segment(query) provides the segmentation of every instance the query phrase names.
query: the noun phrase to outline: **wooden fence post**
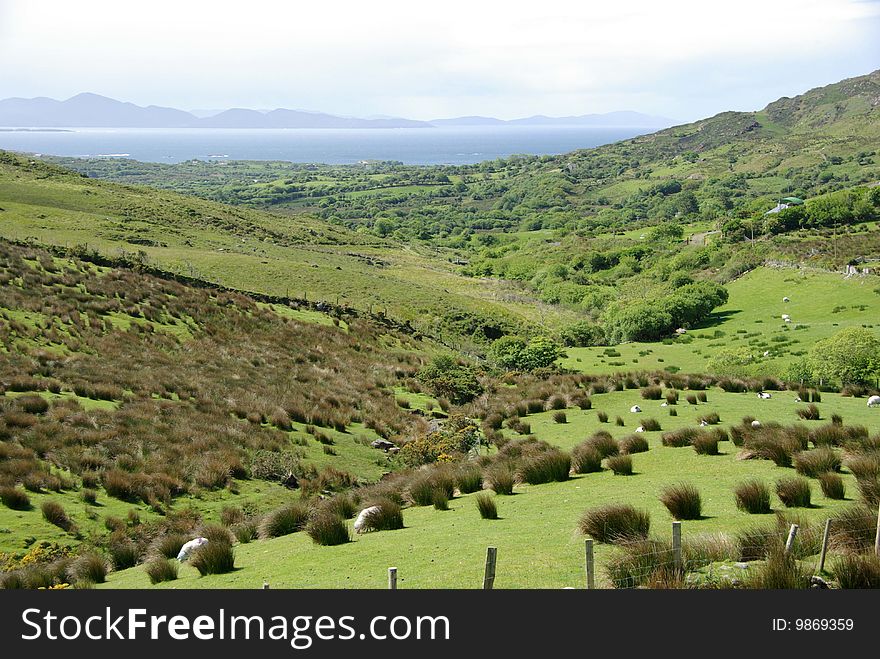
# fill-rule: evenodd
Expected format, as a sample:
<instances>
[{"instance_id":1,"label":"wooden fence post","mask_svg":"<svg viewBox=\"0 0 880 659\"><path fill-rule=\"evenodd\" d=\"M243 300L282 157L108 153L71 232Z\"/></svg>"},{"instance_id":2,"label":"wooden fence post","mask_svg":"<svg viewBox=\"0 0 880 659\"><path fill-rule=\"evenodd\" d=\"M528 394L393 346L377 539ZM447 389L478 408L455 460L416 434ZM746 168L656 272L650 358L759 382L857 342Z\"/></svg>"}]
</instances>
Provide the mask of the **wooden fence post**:
<instances>
[{"instance_id":1,"label":"wooden fence post","mask_svg":"<svg viewBox=\"0 0 880 659\"><path fill-rule=\"evenodd\" d=\"M818 572L823 572L824 568L830 535L831 520L830 518L826 520L823 536L822 547L818 567Z\"/></svg>"},{"instance_id":2,"label":"wooden fence post","mask_svg":"<svg viewBox=\"0 0 880 659\"><path fill-rule=\"evenodd\" d=\"M266 590L270 589L270 586L268 582L264 581L262 585L262 589Z\"/></svg>"},{"instance_id":3,"label":"wooden fence post","mask_svg":"<svg viewBox=\"0 0 880 659\"><path fill-rule=\"evenodd\" d=\"M397 567L388 567L388 588L391 590L397 590Z\"/></svg>"},{"instance_id":4,"label":"wooden fence post","mask_svg":"<svg viewBox=\"0 0 880 659\"><path fill-rule=\"evenodd\" d=\"M672 528L672 543L674 567L677 572L682 572L682 556L681 533L681 521L674 521Z\"/></svg>"},{"instance_id":5,"label":"wooden fence post","mask_svg":"<svg viewBox=\"0 0 880 659\"><path fill-rule=\"evenodd\" d=\"M493 589L495 576L497 552L497 548L493 547L489 547L487 550L486 562L483 585L483 589Z\"/></svg>"},{"instance_id":6,"label":"wooden fence post","mask_svg":"<svg viewBox=\"0 0 880 659\"><path fill-rule=\"evenodd\" d=\"M785 553L788 554L791 550L793 546L799 527L797 524L792 524L789 532L787 540L785 546Z\"/></svg>"},{"instance_id":7,"label":"wooden fence post","mask_svg":"<svg viewBox=\"0 0 880 659\"><path fill-rule=\"evenodd\" d=\"M586 580L586 589L595 589L594 555L593 548L593 540L588 538L585 542L585 558Z\"/></svg>"}]
</instances>

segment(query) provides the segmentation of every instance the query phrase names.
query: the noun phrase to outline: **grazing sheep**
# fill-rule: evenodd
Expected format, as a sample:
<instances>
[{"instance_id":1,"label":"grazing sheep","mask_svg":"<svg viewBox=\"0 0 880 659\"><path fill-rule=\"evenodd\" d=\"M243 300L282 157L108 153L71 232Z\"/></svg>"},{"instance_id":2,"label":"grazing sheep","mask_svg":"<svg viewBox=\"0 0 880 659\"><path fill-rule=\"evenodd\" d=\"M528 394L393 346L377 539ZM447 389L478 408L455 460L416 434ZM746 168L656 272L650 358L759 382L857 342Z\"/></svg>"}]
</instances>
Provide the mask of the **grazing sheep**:
<instances>
[{"instance_id":1,"label":"grazing sheep","mask_svg":"<svg viewBox=\"0 0 880 659\"><path fill-rule=\"evenodd\" d=\"M705 427L709 425L709 423L704 419L702 419L699 424L701 427Z\"/></svg>"},{"instance_id":2,"label":"grazing sheep","mask_svg":"<svg viewBox=\"0 0 880 659\"><path fill-rule=\"evenodd\" d=\"M802 402L802 399L798 396L795 398L795 402L798 403Z\"/></svg>"},{"instance_id":3,"label":"grazing sheep","mask_svg":"<svg viewBox=\"0 0 880 659\"><path fill-rule=\"evenodd\" d=\"M630 410L631 413L639 413L642 411L639 405L633 405Z\"/></svg>"},{"instance_id":4,"label":"grazing sheep","mask_svg":"<svg viewBox=\"0 0 880 659\"><path fill-rule=\"evenodd\" d=\"M663 407L667 407L668 405L668 403L666 402L664 402L659 406Z\"/></svg>"},{"instance_id":5,"label":"grazing sheep","mask_svg":"<svg viewBox=\"0 0 880 659\"><path fill-rule=\"evenodd\" d=\"M784 320L786 320L790 319L790 316L787 314L782 314L781 318Z\"/></svg>"},{"instance_id":6,"label":"grazing sheep","mask_svg":"<svg viewBox=\"0 0 880 659\"><path fill-rule=\"evenodd\" d=\"M763 355L764 357L768 357L770 355L770 351L768 350L766 351L764 351Z\"/></svg>"},{"instance_id":7,"label":"grazing sheep","mask_svg":"<svg viewBox=\"0 0 880 659\"><path fill-rule=\"evenodd\" d=\"M787 303L791 301L790 300L787 296L785 297L783 297L783 302Z\"/></svg>"},{"instance_id":8,"label":"grazing sheep","mask_svg":"<svg viewBox=\"0 0 880 659\"><path fill-rule=\"evenodd\" d=\"M784 321L786 323L790 323L792 322L790 318L785 318Z\"/></svg>"},{"instance_id":9,"label":"grazing sheep","mask_svg":"<svg viewBox=\"0 0 880 659\"><path fill-rule=\"evenodd\" d=\"M757 392L757 397L761 399L770 399L772 395L766 392L759 392L758 394Z\"/></svg>"},{"instance_id":10,"label":"grazing sheep","mask_svg":"<svg viewBox=\"0 0 880 659\"><path fill-rule=\"evenodd\" d=\"M867 407L880 407L880 396L876 395L872 395L874 396L869 397L867 401Z\"/></svg>"},{"instance_id":11,"label":"grazing sheep","mask_svg":"<svg viewBox=\"0 0 880 659\"><path fill-rule=\"evenodd\" d=\"M208 539L203 537L198 537L183 544L177 556L177 561L184 561L188 559L194 550L208 543Z\"/></svg>"},{"instance_id":12,"label":"grazing sheep","mask_svg":"<svg viewBox=\"0 0 880 659\"><path fill-rule=\"evenodd\" d=\"M750 425L754 428L756 428L761 427L761 423L757 420L753 420Z\"/></svg>"},{"instance_id":13,"label":"grazing sheep","mask_svg":"<svg viewBox=\"0 0 880 659\"><path fill-rule=\"evenodd\" d=\"M636 434L637 433L641 433L645 431L644 430L643 426L640 426L635 429Z\"/></svg>"},{"instance_id":14,"label":"grazing sheep","mask_svg":"<svg viewBox=\"0 0 880 659\"><path fill-rule=\"evenodd\" d=\"M370 517L380 512L380 507L376 505L363 509L358 515L353 525L356 533L361 533L367 530L366 527L370 521Z\"/></svg>"}]
</instances>

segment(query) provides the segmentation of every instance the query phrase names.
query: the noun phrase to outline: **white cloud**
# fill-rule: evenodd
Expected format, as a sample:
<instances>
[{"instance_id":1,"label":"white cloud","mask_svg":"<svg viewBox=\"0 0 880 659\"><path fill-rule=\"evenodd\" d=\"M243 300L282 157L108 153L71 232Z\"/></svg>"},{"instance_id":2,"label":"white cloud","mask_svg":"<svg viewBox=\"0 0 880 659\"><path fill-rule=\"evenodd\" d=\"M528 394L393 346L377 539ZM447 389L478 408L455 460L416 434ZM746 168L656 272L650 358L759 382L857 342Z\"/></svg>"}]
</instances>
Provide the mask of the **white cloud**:
<instances>
[{"instance_id":1,"label":"white cloud","mask_svg":"<svg viewBox=\"0 0 880 659\"><path fill-rule=\"evenodd\" d=\"M66 0L0 0L0 96L22 95L68 96L87 89L140 103L156 103L186 107L269 106L306 107L351 114L394 113L428 118L444 114L483 113L511 116L540 112L558 114L630 108L689 117L742 102L762 103L774 98L773 85L785 87L778 93L797 93L796 84L808 86L877 68L878 3L853 0L741 0L734 4L689 0L619 0L604 2L446 0L432 5L400 0L315 2L167 0L139 3L99 0L77 3Z\"/></svg>"}]
</instances>

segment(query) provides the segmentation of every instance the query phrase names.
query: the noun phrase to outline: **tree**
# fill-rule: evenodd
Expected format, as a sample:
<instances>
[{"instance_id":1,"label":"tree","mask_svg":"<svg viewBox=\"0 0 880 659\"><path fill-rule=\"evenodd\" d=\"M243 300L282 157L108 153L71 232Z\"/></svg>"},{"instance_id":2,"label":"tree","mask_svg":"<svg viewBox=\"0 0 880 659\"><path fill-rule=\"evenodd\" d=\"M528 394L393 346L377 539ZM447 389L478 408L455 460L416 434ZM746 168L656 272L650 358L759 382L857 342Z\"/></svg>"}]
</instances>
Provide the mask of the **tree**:
<instances>
[{"instance_id":1,"label":"tree","mask_svg":"<svg viewBox=\"0 0 880 659\"><path fill-rule=\"evenodd\" d=\"M559 345L547 336L537 336L527 342L521 337L513 335L507 335L493 342L489 350L490 358L499 366L506 369L528 371L551 366L561 354L561 349Z\"/></svg>"},{"instance_id":2,"label":"tree","mask_svg":"<svg viewBox=\"0 0 880 659\"><path fill-rule=\"evenodd\" d=\"M482 393L483 389L473 368L467 365L458 363L452 356L442 355L436 357L418 373L417 378L427 386L428 386L434 395L448 398L452 403L459 404L469 402Z\"/></svg>"},{"instance_id":3,"label":"tree","mask_svg":"<svg viewBox=\"0 0 880 659\"><path fill-rule=\"evenodd\" d=\"M842 385L853 384L865 384L880 376L880 341L874 333L862 327L850 327L839 332L831 337L817 342L810 351L810 359L816 379L826 381L839 381Z\"/></svg>"}]
</instances>

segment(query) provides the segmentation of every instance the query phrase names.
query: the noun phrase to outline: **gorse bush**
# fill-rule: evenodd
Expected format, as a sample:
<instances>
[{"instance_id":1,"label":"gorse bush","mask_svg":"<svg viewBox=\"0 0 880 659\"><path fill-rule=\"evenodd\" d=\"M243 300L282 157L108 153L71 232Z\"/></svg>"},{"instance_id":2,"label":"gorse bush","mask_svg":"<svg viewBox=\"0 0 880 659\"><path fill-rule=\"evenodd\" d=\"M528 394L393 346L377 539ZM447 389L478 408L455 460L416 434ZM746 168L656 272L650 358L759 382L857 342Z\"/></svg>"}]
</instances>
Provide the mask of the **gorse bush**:
<instances>
[{"instance_id":1,"label":"gorse bush","mask_svg":"<svg viewBox=\"0 0 880 659\"><path fill-rule=\"evenodd\" d=\"M776 492L778 497L786 507L810 507L811 493L810 483L806 479L794 477L780 479L776 484Z\"/></svg>"},{"instance_id":2,"label":"gorse bush","mask_svg":"<svg viewBox=\"0 0 880 659\"><path fill-rule=\"evenodd\" d=\"M678 520L693 520L700 519L702 514L702 505L700 493L692 484L680 483L665 487L660 494L660 500L674 518Z\"/></svg>"},{"instance_id":3,"label":"gorse bush","mask_svg":"<svg viewBox=\"0 0 880 659\"><path fill-rule=\"evenodd\" d=\"M770 501L770 492L766 484L756 480L751 480L737 485L734 490L734 495L737 508L751 514L763 514L771 512Z\"/></svg>"},{"instance_id":4,"label":"gorse bush","mask_svg":"<svg viewBox=\"0 0 880 659\"><path fill-rule=\"evenodd\" d=\"M633 473L632 459L630 455L626 454L610 456L606 462L609 469L616 475L632 475Z\"/></svg>"},{"instance_id":5,"label":"gorse bush","mask_svg":"<svg viewBox=\"0 0 880 659\"><path fill-rule=\"evenodd\" d=\"M234 551L231 545L223 542L210 542L199 547L194 551L190 560L191 565L196 568L201 576L213 574L222 574L230 572L234 570Z\"/></svg>"},{"instance_id":6,"label":"gorse bush","mask_svg":"<svg viewBox=\"0 0 880 659\"><path fill-rule=\"evenodd\" d=\"M155 584L163 582L176 580L178 576L178 566L176 562L165 559L157 558L150 561L146 564L145 569L151 584Z\"/></svg>"},{"instance_id":7,"label":"gorse bush","mask_svg":"<svg viewBox=\"0 0 880 659\"><path fill-rule=\"evenodd\" d=\"M298 503L290 503L266 514L262 519L258 528L258 534L261 539L273 538L298 532L304 528L309 516L309 510L305 505Z\"/></svg>"},{"instance_id":8,"label":"gorse bush","mask_svg":"<svg viewBox=\"0 0 880 659\"><path fill-rule=\"evenodd\" d=\"M818 475L818 479L824 496L830 499L841 500L845 498L845 486L843 480L839 474L832 472L825 472Z\"/></svg>"},{"instance_id":9,"label":"gorse bush","mask_svg":"<svg viewBox=\"0 0 880 659\"><path fill-rule=\"evenodd\" d=\"M609 504L587 510L579 520L579 528L582 533L590 536L599 542L611 544L647 538L650 525L650 517L646 511L639 510L628 504Z\"/></svg>"},{"instance_id":10,"label":"gorse bush","mask_svg":"<svg viewBox=\"0 0 880 659\"><path fill-rule=\"evenodd\" d=\"M305 527L306 532L315 544L326 546L338 545L349 542L351 539L349 528L344 519L330 511L324 510L312 516L307 523Z\"/></svg>"},{"instance_id":11,"label":"gorse bush","mask_svg":"<svg viewBox=\"0 0 880 659\"><path fill-rule=\"evenodd\" d=\"M498 519L497 507L494 498L489 493L481 492L475 498L475 503L482 518L493 520Z\"/></svg>"}]
</instances>

